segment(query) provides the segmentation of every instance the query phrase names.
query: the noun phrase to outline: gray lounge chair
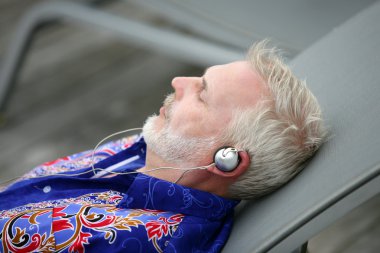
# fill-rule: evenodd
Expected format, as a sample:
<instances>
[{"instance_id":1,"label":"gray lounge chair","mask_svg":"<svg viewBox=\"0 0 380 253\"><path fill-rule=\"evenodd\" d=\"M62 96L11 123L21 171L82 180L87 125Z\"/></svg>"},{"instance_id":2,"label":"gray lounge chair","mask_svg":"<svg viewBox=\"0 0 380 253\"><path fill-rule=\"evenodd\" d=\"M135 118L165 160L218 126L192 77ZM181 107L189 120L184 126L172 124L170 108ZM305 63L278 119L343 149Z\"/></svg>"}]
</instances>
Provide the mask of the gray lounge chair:
<instances>
[{"instance_id":1,"label":"gray lounge chair","mask_svg":"<svg viewBox=\"0 0 380 253\"><path fill-rule=\"evenodd\" d=\"M291 63L299 76L307 76L308 85L319 99L332 134L331 138L310 162L305 170L280 190L260 200L248 204L237 214L236 221L232 234L223 252L290 252L342 216L380 192L380 53L380 14L380 3L376 3L349 20L296 57Z\"/></svg>"}]
</instances>

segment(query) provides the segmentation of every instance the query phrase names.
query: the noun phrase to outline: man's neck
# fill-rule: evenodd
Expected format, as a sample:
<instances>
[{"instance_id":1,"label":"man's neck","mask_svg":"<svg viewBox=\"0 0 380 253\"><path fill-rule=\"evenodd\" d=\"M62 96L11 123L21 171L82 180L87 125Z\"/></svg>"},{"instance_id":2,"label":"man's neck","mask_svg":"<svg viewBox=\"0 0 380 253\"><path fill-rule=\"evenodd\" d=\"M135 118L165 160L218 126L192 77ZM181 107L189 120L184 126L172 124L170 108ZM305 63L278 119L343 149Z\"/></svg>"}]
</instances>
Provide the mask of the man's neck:
<instances>
[{"instance_id":1,"label":"man's neck","mask_svg":"<svg viewBox=\"0 0 380 253\"><path fill-rule=\"evenodd\" d=\"M159 156L153 152L147 148L146 165L137 171L148 175L154 177L188 187L216 194L220 196L227 196L227 186L230 182L224 182L224 179L204 169L196 170L186 170L186 168L197 167L197 165L183 167L183 165L176 163L169 163L164 160Z\"/></svg>"},{"instance_id":2,"label":"man's neck","mask_svg":"<svg viewBox=\"0 0 380 253\"><path fill-rule=\"evenodd\" d=\"M178 168L180 167L176 164L167 162L153 152L148 149L147 148L146 162L144 167L138 170L139 172L164 180L172 182L176 182L177 180L180 176L182 172L182 171L174 169L168 169L171 168Z\"/></svg>"}]
</instances>

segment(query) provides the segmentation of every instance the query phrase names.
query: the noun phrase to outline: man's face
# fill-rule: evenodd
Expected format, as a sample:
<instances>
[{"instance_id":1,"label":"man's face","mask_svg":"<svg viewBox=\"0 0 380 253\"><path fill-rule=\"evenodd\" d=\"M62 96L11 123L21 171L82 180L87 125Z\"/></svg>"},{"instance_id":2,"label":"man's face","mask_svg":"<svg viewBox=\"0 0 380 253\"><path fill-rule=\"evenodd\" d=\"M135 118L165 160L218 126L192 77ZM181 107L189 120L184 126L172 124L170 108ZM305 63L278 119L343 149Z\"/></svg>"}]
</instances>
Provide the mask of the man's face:
<instances>
[{"instance_id":1,"label":"man's face","mask_svg":"<svg viewBox=\"0 0 380 253\"><path fill-rule=\"evenodd\" d=\"M207 69L202 77L177 77L172 80L172 85L175 92L168 96L160 110L159 116L151 116L147 121L144 127L144 136L149 148L163 158L172 162L187 162L184 160L189 159L199 165L208 163L212 161L212 154L218 147L226 144L219 143L218 138L221 135L232 118L234 110L241 109L254 106L266 92L266 88L260 78L245 61L241 61L228 64L214 66Z\"/></svg>"}]
</instances>

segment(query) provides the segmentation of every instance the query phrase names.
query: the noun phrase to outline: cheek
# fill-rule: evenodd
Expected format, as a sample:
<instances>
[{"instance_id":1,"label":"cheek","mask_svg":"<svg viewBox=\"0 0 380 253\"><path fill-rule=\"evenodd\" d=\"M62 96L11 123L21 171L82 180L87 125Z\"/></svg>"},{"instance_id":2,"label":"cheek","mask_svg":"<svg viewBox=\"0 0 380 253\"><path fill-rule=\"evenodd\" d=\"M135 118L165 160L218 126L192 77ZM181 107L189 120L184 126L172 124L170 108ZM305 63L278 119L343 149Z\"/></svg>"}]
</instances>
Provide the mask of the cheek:
<instances>
[{"instance_id":1,"label":"cheek","mask_svg":"<svg viewBox=\"0 0 380 253\"><path fill-rule=\"evenodd\" d=\"M181 110L176 110L174 114L170 123L171 130L175 133L188 137L197 137L206 138L217 135L225 128L224 119L219 119L217 114L207 110L203 108L181 108Z\"/></svg>"},{"instance_id":2,"label":"cheek","mask_svg":"<svg viewBox=\"0 0 380 253\"><path fill-rule=\"evenodd\" d=\"M207 119L207 115L206 115L204 110L201 110L200 108L188 106L181 106L179 105L173 108L172 113L169 124L173 132L184 135L189 137L202 135L202 130L206 124L205 120Z\"/></svg>"}]
</instances>

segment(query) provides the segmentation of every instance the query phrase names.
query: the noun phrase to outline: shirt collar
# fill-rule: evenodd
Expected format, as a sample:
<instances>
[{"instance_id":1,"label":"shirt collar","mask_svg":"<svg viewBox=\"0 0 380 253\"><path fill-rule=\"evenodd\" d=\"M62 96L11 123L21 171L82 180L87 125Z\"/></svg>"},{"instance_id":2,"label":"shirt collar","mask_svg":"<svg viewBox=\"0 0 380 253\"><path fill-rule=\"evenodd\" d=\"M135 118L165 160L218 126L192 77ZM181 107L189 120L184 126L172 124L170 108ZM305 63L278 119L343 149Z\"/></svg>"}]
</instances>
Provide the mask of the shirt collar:
<instances>
[{"instance_id":1,"label":"shirt collar","mask_svg":"<svg viewBox=\"0 0 380 253\"><path fill-rule=\"evenodd\" d=\"M230 200L210 193L179 185L143 174L138 174L124 197L119 204L118 207L125 208L135 208L161 210L169 211L189 215L201 217L213 220L218 220L232 213L234 208L240 202L236 200Z\"/></svg>"}]
</instances>

